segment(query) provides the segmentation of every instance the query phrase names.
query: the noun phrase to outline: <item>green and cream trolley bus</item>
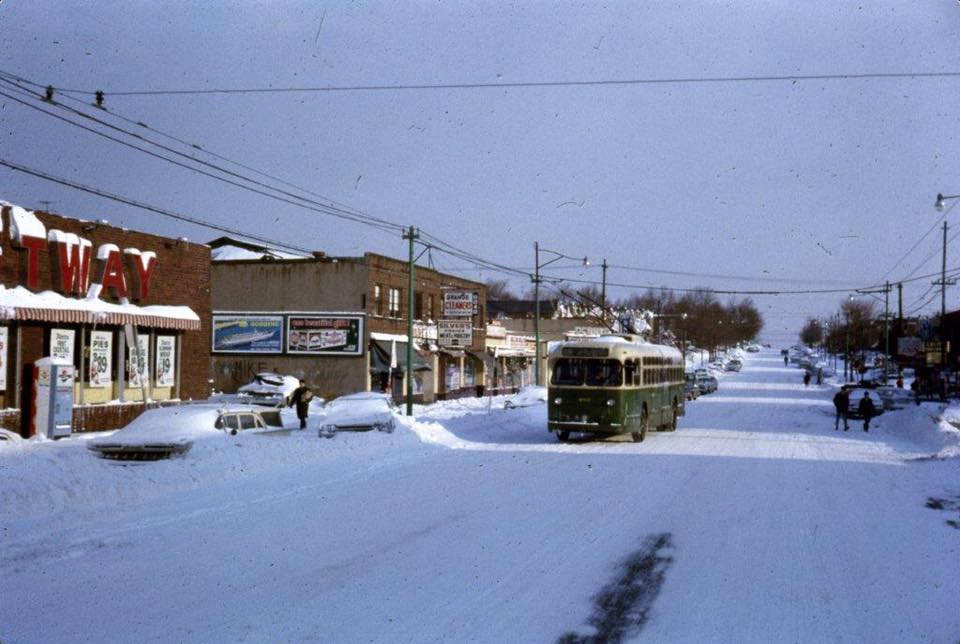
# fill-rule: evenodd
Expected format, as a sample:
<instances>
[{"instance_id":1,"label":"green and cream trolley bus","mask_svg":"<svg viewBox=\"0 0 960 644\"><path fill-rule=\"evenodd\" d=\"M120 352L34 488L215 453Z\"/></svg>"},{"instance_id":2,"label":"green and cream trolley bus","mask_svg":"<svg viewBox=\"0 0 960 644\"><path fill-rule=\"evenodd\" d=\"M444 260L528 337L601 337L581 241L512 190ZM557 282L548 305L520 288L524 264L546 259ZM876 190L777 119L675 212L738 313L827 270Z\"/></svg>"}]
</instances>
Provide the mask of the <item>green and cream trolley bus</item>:
<instances>
[{"instance_id":1,"label":"green and cream trolley bus","mask_svg":"<svg viewBox=\"0 0 960 644\"><path fill-rule=\"evenodd\" d=\"M548 355L548 430L556 433L560 441L568 440L571 432L612 435L630 433L635 442L643 441L650 427L665 431L675 431L679 417L684 414L684 364L680 351L672 347L644 343L639 338L629 335L609 335L593 339L561 342Z\"/></svg>"}]
</instances>

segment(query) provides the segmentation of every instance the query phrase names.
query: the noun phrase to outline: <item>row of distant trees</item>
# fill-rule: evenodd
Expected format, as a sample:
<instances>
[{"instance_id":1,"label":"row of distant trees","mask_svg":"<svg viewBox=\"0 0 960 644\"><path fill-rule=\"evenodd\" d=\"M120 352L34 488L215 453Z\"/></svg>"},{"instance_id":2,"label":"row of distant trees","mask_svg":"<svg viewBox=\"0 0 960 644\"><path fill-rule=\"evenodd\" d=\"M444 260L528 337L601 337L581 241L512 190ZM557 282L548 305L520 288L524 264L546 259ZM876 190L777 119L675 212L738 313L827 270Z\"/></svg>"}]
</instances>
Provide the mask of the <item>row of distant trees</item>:
<instances>
[{"instance_id":1,"label":"row of distant trees","mask_svg":"<svg viewBox=\"0 0 960 644\"><path fill-rule=\"evenodd\" d=\"M800 331L800 342L812 347L823 346L831 353L841 354L848 350L852 352L865 350L875 346L882 341L883 329L883 321L878 319L875 302L868 300L846 300L841 303L838 313L823 320L809 317Z\"/></svg>"},{"instance_id":2,"label":"row of distant trees","mask_svg":"<svg viewBox=\"0 0 960 644\"><path fill-rule=\"evenodd\" d=\"M645 310L653 313L654 334L663 337L673 336L678 341L686 341L701 347L729 346L754 340L763 328L762 316L751 298L721 300L712 292L706 289L678 292L668 288L652 289L613 301L604 299L600 288L592 285L582 288L561 284L555 286L550 297L571 303L599 307L603 301L608 311L608 320L613 320L615 310ZM513 295L506 280L491 280L486 283L488 298L495 300L508 300L533 299L533 292L525 293L522 299ZM541 292L541 298L548 297Z\"/></svg>"}]
</instances>

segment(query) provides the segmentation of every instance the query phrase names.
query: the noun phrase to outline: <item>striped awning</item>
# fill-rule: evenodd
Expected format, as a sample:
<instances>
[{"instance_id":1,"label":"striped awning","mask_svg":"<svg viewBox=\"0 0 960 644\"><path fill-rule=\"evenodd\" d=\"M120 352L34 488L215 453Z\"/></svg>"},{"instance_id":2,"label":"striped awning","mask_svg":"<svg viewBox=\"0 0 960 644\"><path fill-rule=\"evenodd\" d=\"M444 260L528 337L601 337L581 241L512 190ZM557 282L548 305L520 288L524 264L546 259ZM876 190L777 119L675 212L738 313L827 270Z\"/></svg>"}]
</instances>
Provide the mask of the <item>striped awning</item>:
<instances>
[{"instance_id":1,"label":"striped awning","mask_svg":"<svg viewBox=\"0 0 960 644\"><path fill-rule=\"evenodd\" d=\"M188 306L149 305L141 306L129 303L119 304L102 300L97 297L69 298L53 292L33 293L21 287L9 288L0 285L0 319L68 324L133 325L152 328L182 330L200 330L200 320L196 313Z\"/></svg>"},{"instance_id":2,"label":"striped awning","mask_svg":"<svg viewBox=\"0 0 960 644\"><path fill-rule=\"evenodd\" d=\"M110 325L125 325L129 324L135 326L188 331L200 329L200 320L196 319L162 316L139 312L99 312L80 310L22 307L16 307L12 318L17 320L59 323Z\"/></svg>"}]
</instances>

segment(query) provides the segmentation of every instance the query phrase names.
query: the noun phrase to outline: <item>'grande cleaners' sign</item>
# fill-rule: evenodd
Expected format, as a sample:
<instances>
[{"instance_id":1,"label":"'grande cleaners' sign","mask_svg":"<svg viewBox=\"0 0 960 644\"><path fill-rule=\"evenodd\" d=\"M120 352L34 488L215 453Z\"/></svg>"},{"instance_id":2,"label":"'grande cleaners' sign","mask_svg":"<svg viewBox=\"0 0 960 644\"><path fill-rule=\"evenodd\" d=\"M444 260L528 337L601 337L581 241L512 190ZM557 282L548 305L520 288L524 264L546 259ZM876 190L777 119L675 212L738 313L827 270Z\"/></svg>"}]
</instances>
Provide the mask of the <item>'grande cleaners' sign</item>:
<instances>
[{"instance_id":1,"label":"'grande cleaners' sign","mask_svg":"<svg viewBox=\"0 0 960 644\"><path fill-rule=\"evenodd\" d=\"M98 247L95 258L92 241L55 229L47 230L43 223L31 212L17 206L3 205L3 211L9 224L10 238L15 247L25 252L26 274L26 288L35 291L40 289L40 264L42 257L49 261L54 289L65 295L87 296L94 287L97 297L104 291L117 298L148 299L150 281L156 265L156 253L132 248L121 250L114 244L103 244ZM0 233L4 222L0 218Z\"/></svg>"}]
</instances>

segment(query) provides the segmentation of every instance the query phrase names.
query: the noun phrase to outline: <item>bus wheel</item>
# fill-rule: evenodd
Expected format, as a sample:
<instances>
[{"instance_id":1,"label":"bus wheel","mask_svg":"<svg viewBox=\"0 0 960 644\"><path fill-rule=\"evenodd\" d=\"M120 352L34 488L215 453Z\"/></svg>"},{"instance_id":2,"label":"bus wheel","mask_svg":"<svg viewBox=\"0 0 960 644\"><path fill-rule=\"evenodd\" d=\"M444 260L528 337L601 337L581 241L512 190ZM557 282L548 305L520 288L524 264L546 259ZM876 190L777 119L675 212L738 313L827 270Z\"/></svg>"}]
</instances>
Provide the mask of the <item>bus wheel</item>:
<instances>
[{"instance_id":1,"label":"bus wheel","mask_svg":"<svg viewBox=\"0 0 960 644\"><path fill-rule=\"evenodd\" d=\"M560 442L567 442L569 439L570 432L568 431L556 431L557 437Z\"/></svg>"},{"instance_id":2,"label":"bus wheel","mask_svg":"<svg viewBox=\"0 0 960 644\"><path fill-rule=\"evenodd\" d=\"M671 432L676 430L678 425L678 421L679 413L678 407L675 403L672 408L672 417L671 422L664 426L664 430Z\"/></svg>"},{"instance_id":3,"label":"bus wheel","mask_svg":"<svg viewBox=\"0 0 960 644\"><path fill-rule=\"evenodd\" d=\"M641 416L640 425L640 432L631 432L631 436L634 442L643 442L646 436L648 428L649 419L645 408Z\"/></svg>"}]
</instances>

